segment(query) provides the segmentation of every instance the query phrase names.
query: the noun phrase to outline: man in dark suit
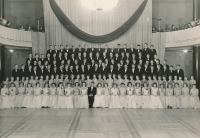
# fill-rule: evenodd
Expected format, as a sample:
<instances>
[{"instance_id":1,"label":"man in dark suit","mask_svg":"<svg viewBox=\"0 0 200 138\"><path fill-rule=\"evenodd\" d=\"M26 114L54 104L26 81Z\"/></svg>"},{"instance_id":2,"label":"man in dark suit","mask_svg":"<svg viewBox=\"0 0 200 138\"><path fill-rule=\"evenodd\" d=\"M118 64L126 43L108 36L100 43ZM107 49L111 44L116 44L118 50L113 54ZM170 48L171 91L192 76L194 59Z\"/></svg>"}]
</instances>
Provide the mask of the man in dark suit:
<instances>
[{"instance_id":1,"label":"man in dark suit","mask_svg":"<svg viewBox=\"0 0 200 138\"><path fill-rule=\"evenodd\" d=\"M47 70L44 69L44 65L41 65L39 69L38 67L38 76L40 77L41 76L45 77L45 71Z\"/></svg>"},{"instance_id":2,"label":"man in dark suit","mask_svg":"<svg viewBox=\"0 0 200 138\"><path fill-rule=\"evenodd\" d=\"M26 77L29 77L29 79L32 74L32 66L30 65L26 71Z\"/></svg>"},{"instance_id":3,"label":"man in dark suit","mask_svg":"<svg viewBox=\"0 0 200 138\"><path fill-rule=\"evenodd\" d=\"M34 63L36 60L37 64L40 59L39 58L39 54L37 53L36 52L35 57L33 60Z\"/></svg>"},{"instance_id":4,"label":"man in dark suit","mask_svg":"<svg viewBox=\"0 0 200 138\"><path fill-rule=\"evenodd\" d=\"M47 54L50 54L50 58L54 57L53 56L53 46L51 44L49 47L49 50L47 50Z\"/></svg>"},{"instance_id":5,"label":"man in dark suit","mask_svg":"<svg viewBox=\"0 0 200 138\"><path fill-rule=\"evenodd\" d=\"M149 73L149 77L150 75L152 79L155 74L156 76L156 72L153 65L151 65L150 68Z\"/></svg>"},{"instance_id":6,"label":"man in dark suit","mask_svg":"<svg viewBox=\"0 0 200 138\"><path fill-rule=\"evenodd\" d=\"M61 49L57 51L60 53L62 53L62 58L64 55L64 54L66 51L61 43L60 48Z\"/></svg>"},{"instance_id":7,"label":"man in dark suit","mask_svg":"<svg viewBox=\"0 0 200 138\"><path fill-rule=\"evenodd\" d=\"M15 79L20 76L20 73L18 69L18 65L16 64L15 63L14 68L12 71L12 77L14 77L14 79Z\"/></svg>"},{"instance_id":8,"label":"man in dark suit","mask_svg":"<svg viewBox=\"0 0 200 138\"><path fill-rule=\"evenodd\" d=\"M154 60L154 55L157 55L157 51L154 49L154 45L151 45L150 50L150 59L153 60Z\"/></svg>"},{"instance_id":9,"label":"man in dark suit","mask_svg":"<svg viewBox=\"0 0 200 138\"><path fill-rule=\"evenodd\" d=\"M128 79L130 75L132 75L134 80L135 80L136 75L137 71L136 66L135 68L135 64L132 64L132 67L129 74L128 75Z\"/></svg>"},{"instance_id":10,"label":"man in dark suit","mask_svg":"<svg viewBox=\"0 0 200 138\"><path fill-rule=\"evenodd\" d=\"M130 56L132 56L132 54L136 54L136 49L135 49L133 44L131 44L131 48L129 50Z\"/></svg>"},{"instance_id":11,"label":"man in dark suit","mask_svg":"<svg viewBox=\"0 0 200 138\"><path fill-rule=\"evenodd\" d=\"M87 63L86 74L86 76L90 76L90 79L92 79L93 71L91 67L90 63Z\"/></svg>"},{"instance_id":12,"label":"man in dark suit","mask_svg":"<svg viewBox=\"0 0 200 138\"><path fill-rule=\"evenodd\" d=\"M142 69L140 64L137 65L138 69L137 67L137 71L136 75L138 75L140 79L142 79L142 75L143 75Z\"/></svg>"},{"instance_id":13,"label":"man in dark suit","mask_svg":"<svg viewBox=\"0 0 200 138\"><path fill-rule=\"evenodd\" d=\"M169 70L169 76L172 76L172 80L174 80L174 77L175 73L173 69L173 65L170 65Z\"/></svg>"},{"instance_id":14,"label":"man in dark suit","mask_svg":"<svg viewBox=\"0 0 200 138\"><path fill-rule=\"evenodd\" d=\"M146 43L145 42L144 47L142 51L142 57L145 62L147 58L147 54L150 54L150 49L148 48L148 44Z\"/></svg>"},{"instance_id":15,"label":"man in dark suit","mask_svg":"<svg viewBox=\"0 0 200 138\"><path fill-rule=\"evenodd\" d=\"M161 68L159 64L157 64L157 71L156 69L157 74L156 72L157 77L160 76L161 76L162 79L163 74L163 70Z\"/></svg>"},{"instance_id":16,"label":"man in dark suit","mask_svg":"<svg viewBox=\"0 0 200 138\"><path fill-rule=\"evenodd\" d=\"M64 74L63 66L61 64L58 70L59 77L61 74Z\"/></svg>"},{"instance_id":17,"label":"man in dark suit","mask_svg":"<svg viewBox=\"0 0 200 138\"><path fill-rule=\"evenodd\" d=\"M167 60L163 60L163 67L165 65L167 70L169 70L169 65L167 64Z\"/></svg>"},{"instance_id":18,"label":"man in dark suit","mask_svg":"<svg viewBox=\"0 0 200 138\"><path fill-rule=\"evenodd\" d=\"M183 81L184 77L184 72L181 68L180 70L180 65L178 63L177 68L175 72L175 76L176 74L177 78L181 77Z\"/></svg>"},{"instance_id":19,"label":"man in dark suit","mask_svg":"<svg viewBox=\"0 0 200 138\"><path fill-rule=\"evenodd\" d=\"M23 65L22 63L21 68L19 71L20 77L19 75L20 79L21 79L21 78L26 76L26 73L24 63Z\"/></svg>"},{"instance_id":20,"label":"man in dark suit","mask_svg":"<svg viewBox=\"0 0 200 138\"><path fill-rule=\"evenodd\" d=\"M139 53L143 53L142 52L140 45L137 45L137 49L135 55L136 53L136 59L140 58L139 57Z\"/></svg>"},{"instance_id":21,"label":"man in dark suit","mask_svg":"<svg viewBox=\"0 0 200 138\"><path fill-rule=\"evenodd\" d=\"M143 69L142 70L143 75L147 76L146 77L146 80L149 74L149 71L148 64L145 64Z\"/></svg>"},{"instance_id":22,"label":"man in dark suit","mask_svg":"<svg viewBox=\"0 0 200 138\"><path fill-rule=\"evenodd\" d=\"M32 66L33 64L33 58L31 52L28 56L27 60L26 58L26 65L29 59Z\"/></svg>"},{"instance_id":23,"label":"man in dark suit","mask_svg":"<svg viewBox=\"0 0 200 138\"><path fill-rule=\"evenodd\" d=\"M50 77L51 73L52 73L51 66L52 65L48 64L47 69L44 74L45 77L48 76Z\"/></svg>"},{"instance_id":24,"label":"man in dark suit","mask_svg":"<svg viewBox=\"0 0 200 138\"><path fill-rule=\"evenodd\" d=\"M59 52L58 47L57 45L54 45L54 48L53 53L56 53L56 57L57 57Z\"/></svg>"},{"instance_id":25,"label":"man in dark suit","mask_svg":"<svg viewBox=\"0 0 200 138\"><path fill-rule=\"evenodd\" d=\"M113 52L114 52L114 56L116 53L120 53L122 51L120 49L121 45L119 44L117 44L117 48L115 48Z\"/></svg>"},{"instance_id":26,"label":"man in dark suit","mask_svg":"<svg viewBox=\"0 0 200 138\"><path fill-rule=\"evenodd\" d=\"M95 86L94 88L94 82L91 82L91 87L88 88L88 94L87 92L88 96L89 108L93 108L94 99L94 95L95 97L97 90Z\"/></svg>"},{"instance_id":27,"label":"man in dark suit","mask_svg":"<svg viewBox=\"0 0 200 138\"><path fill-rule=\"evenodd\" d=\"M166 78L166 80L168 80L169 74L169 70L168 70L166 65L163 65L163 76L167 77Z\"/></svg>"},{"instance_id":28,"label":"man in dark suit","mask_svg":"<svg viewBox=\"0 0 200 138\"><path fill-rule=\"evenodd\" d=\"M124 80L124 75L126 74L130 74L130 69L129 71L128 67L126 63L122 69L121 74L121 75Z\"/></svg>"},{"instance_id":29,"label":"man in dark suit","mask_svg":"<svg viewBox=\"0 0 200 138\"><path fill-rule=\"evenodd\" d=\"M34 77L39 75L38 72L37 66L34 66L32 72L32 74Z\"/></svg>"}]
</instances>

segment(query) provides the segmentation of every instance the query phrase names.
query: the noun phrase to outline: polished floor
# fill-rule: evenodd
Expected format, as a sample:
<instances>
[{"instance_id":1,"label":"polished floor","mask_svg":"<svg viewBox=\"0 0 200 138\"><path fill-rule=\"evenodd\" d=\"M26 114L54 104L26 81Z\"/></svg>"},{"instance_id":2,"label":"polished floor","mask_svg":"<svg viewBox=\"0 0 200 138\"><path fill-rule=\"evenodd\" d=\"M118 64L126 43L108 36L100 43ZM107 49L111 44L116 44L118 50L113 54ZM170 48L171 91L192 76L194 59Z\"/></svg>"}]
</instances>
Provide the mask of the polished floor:
<instances>
[{"instance_id":1,"label":"polished floor","mask_svg":"<svg viewBox=\"0 0 200 138\"><path fill-rule=\"evenodd\" d=\"M0 110L0 137L3 138L69 138L135 138L200 138L200 110L184 109L166 109L162 110L158 109L102 109L97 109L6 109Z\"/></svg>"}]
</instances>

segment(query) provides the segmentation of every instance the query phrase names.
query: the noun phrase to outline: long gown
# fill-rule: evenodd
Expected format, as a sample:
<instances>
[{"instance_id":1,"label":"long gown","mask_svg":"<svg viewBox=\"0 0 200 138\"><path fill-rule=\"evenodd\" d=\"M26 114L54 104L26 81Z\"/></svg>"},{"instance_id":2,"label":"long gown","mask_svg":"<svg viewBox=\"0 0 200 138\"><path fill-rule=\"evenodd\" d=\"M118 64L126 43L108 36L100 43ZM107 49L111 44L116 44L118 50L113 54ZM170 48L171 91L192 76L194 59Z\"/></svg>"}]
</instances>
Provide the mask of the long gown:
<instances>
[{"instance_id":1,"label":"long gown","mask_svg":"<svg viewBox=\"0 0 200 138\"><path fill-rule=\"evenodd\" d=\"M80 92L79 88L76 87L73 89L74 93L74 97L73 102L74 108L79 108L80 104L79 97L80 99Z\"/></svg>"},{"instance_id":2,"label":"long gown","mask_svg":"<svg viewBox=\"0 0 200 138\"><path fill-rule=\"evenodd\" d=\"M42 89L41 87L35 87L34 90L34 94L33 101L31 107L34 108L41 108L42 106L42 97L41 93Z\"/></svg>"},{"instance_id":3,"label":"long gown","mask_svg":"<svg viewBox=\"0 0 200 138\"><path fill-rule=\"evenodd\" d=\"M124 88L119 88L120 92L120 97L119 95L120 99L120 106L118 107L122 108L126 108L127 104L126 90L125 86Z\"/></svg>"},{"instance_id":4,"label":"long gown","mask_svg":"<svg viewBox=\"0 0 200 138\"><path fill-rule=\"evenodd\" d=\"M42 98L43 96L42 101L42 107L48 107L49 105L49 88L43 88L43 93Z\"/></svg>"},{"instance_id":5,"label":"long gown","mask_svg":"<svg viewBox=\"0 0 200 138\"><path fill-rule=\"evenodd\" d=\"M64 89L59 87L57 89L58 98L56 106L56 108L65 108L65 102Z\"/></svg>"},{"instance_id":6,"label":"long gown","mask_svg":"<svg viewBox=\"0 0 200 138\"><path fill-rule=\"evenodd\" d=\"M0 102L0 108L2 109L6 108L10 108L10 104L8 94L8 88L2 88L1 91L1 102L0 100L1 104Z\"/></svg>"},{"instance_id":7,"label":"long gown","mask_svg":"<svg viewBox=\"0 0 200 138\"><path fill-rule=\"evenodd\" d=\"M198 93L199 95L199 90L195 88L196 89L192 88L190 91L191 94L190 99L190 108L194 108L195 109L200 108L200 103Z\"/></svg>"},{"instance_id":8,"label":"long gown","mask_svg":"<svg viewBox=\"0 0 200 138\"><path fill-rule=\"evenodd\" d=\"M165 108L167 107L166 104L166 95L165 97L166 90L163 88L159 88L160 98L164 109Z\"/></svg>"},{"instance_id":9,"label":"long gown","mask_svg":"<svg viewBox=\"0 0 200 138\"><path fill-rule=\"evenodd\" d=\"M156 88L152 87L151 90L151 95L152 107L155 108L163 108L163 106L160 98L157 93L158 92L158 88Z\"/></svg>"},{"instance_id":10,"label":"long gown","mask_svg":"<svg viewBox=\"0 0 200 138\"><path fill-rule=\"evenodd\" d=\"M120 106L120 101L119 103L120 99L119 101L118 91L119 92L118 88L111 88L111 94L112 92L110 103L109 108L119 108Z\"/></svg>"},{"instance_id":11,"label":"long gown","mask_svg":"<svg viewBox=\"0 0 200 138\"><path fill-rule=\"evenodd\" d=\"M22 103L24 96L25 91L25 87L19 87L17 88L18 90L18 95L16 95L15 100L15 104L14 102L15 107L22 107Z\"/></svg>"},{"instance_id":12,"label":"long gown","mask_svg":"<svg viewBox=\"0 0 200 138\"><path fill-rule=\"evenodd\" d=\"M169 89L168 87L166 90L166 106L170 106L174 108L176 106L175 97L173 95L173 89L171 88Z\"/></svg>"},{"instance_id":13,"label":"long gown","mask_svg":"<svg viewBox=\"0 0 200 138\"><path fill-rule=\"evenodd\" d=\"M79 108L88 108L89 107L88 98L87 91L88 93L88 88L87 87L83 87L79 90L81 91L80 94L80 99L79 97L80 104Z\"/></svg>"},{"instance_id":14,"label":"long gown","mask_svg":"<svg viewBox=\"0 0 200 138\"><path fill-rule=\"evenodd\" d=\"M94 98L94 102L93 107L103 107L103 105L104 95L102 95L103 89L104 88L97 88L97 92Z\"/></svg>"},{"instance_id":15,"label":"long gown","mask_svg":"<svg viewBox=\"0 0 200 138\"><path fill-rule=\"evenodd\" d=\"M28 108L30 108L30 106L33 102L33 88L31 87L27 87L26 90L23 101L22 102L22 106Z\"/></svg>"},{"instance_id":16,"label":"long gown","mask_svg":"<svg viewBox=\"0 0 200 138\"><path fill-rule=\"evenodd\" d=\"M183 87L182 89L181 102L181 108L189 108L190 106L190 102L189 89L188 87Z\"/></svg>"},{"instance_id":17,"label":"long gown","mask_svg":"<svg viewBox=\"0 0 200 138\"><path fill-rule=\"evenodd\" d=\"M141 98L142 104L142 108L151 108L151 99L149 93L150 89L149 91L149 87L145 88L144 86L142 89L142 92L143 94Z\"/></svg>"},{"instance_id":18,"label":"long gown","mask_svg":"<svg viewBox=\"0 0 200 138\"><path fill-rule=\"evenodd\" d=\"M133 99L134 99L136 104L136 108L141 108L142 106L142 102L141 99L142 101L141 97L142 99L141 92L141 88L139 87L140 88L135 87L135 94L133 95Z\"/></svg>"},{"instance_id":19,"label":"long gown","mask_svg":"<svg viewBox=\"0 0 200 138\"><path fill-rule=\"evenodd\" d=\"M50 90L49 103L49 107L54 108L56 108L57 101L57 97L58 98L56 94L57 90L58 89L52 87L48 90Z\"/></svg>"},{"instance_id":20,"label":"long gown","mask_svg":"<svg viewBox=\"0 0 200 138\"><path fill-rule=\"evenodd\" d=\"M174 94L175 102L175 106L176 108L180 108L181 106L181 89L179 88L174 88Z\"/></svg>"},{"instance_id":21,"label":"long gown","mask_svg":"<svg viewBox=\"0 0 200 138\"><path fill-rule=\"evenodd\" d=\"M73 95L73 88L72 87L69 87L65 88L65 108L69 108L68 109L74 108L73 103L73 98L74 100Z\"/></svg>"},{"instance_id":22,"label":"long gown","mask_svg":"<svg viewBox=\"0 0 200 138\"><path fill-rule=\"evenodd\" d=\"M17 89L14 87L10 87L9 90L9 94L10 92L9 97L10 107L13 108L14 108L14 106L16 94Z\"/></svg>"},{"instance_id":23,"label":"long gown","mask_svg":"<svg viewBox=\"0 0 200 138\"><path fill-rule=\"evenodd\" d=\"M108 87L111 89L113 85L113 79L107 79Z\"/></svg>"},{"instance_id":24,"label":"long gown","mask_svg":"<svg viewBox=\"0 0 200 138\"><path fill-rule=\"evenodd\" d=\"M110 103L110 89L109 88L105 88L103 89L104 95L104 97L102 106L106 108L108 108Z\"/></svg>"},{"instance_id":25,"label":"long gown","mask_svg":"<svg viewBox=\"0 0 200 138\"><path fill-rule=\"evenodd\" d=\"M127 98L127 106L125 107L130 108L136 108L135 98L134 100L133 95L134 87L128 87L127 89L127 93L126 98L127 96L126 100Z\"/></svg>"}]
</instances>

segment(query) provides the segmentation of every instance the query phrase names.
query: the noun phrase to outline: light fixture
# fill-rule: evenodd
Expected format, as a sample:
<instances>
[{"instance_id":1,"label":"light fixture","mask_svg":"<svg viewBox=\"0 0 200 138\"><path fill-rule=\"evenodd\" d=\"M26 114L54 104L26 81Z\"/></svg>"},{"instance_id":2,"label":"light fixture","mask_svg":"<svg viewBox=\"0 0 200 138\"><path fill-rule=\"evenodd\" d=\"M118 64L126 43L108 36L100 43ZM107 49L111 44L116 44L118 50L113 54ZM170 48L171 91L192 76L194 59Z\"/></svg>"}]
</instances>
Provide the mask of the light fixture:
<instances>
[{"instance_id":1,"label":"light fixture","mask_svg":"<svg viewBox=\"0 0 200 138\"><path fill-rule=\"evenodd\" d=\"M185 53L187 53L189 51L186 49L182 51Z\"/></svg>"},{"instance_id":2,"label":"light fixture","mask_svg":"<svg viewBox=\"0 0 200 138\"><path fill-rule=\"evenodd\" d=\"M110 10L117 6L118 2L118 0L81 0L84 7L85 7L90 10L96 10L100 11L105 10Z\"/></svg>"},{"instance_id":3,"label":"light fixture","mask_svg":"<svg viewBox=\"0 0 200 138\"><path fill-rule=\"evenodd\" d=\"M12 53L15 51L12 49L8 50Z\"/></svg>"}]
</instances>

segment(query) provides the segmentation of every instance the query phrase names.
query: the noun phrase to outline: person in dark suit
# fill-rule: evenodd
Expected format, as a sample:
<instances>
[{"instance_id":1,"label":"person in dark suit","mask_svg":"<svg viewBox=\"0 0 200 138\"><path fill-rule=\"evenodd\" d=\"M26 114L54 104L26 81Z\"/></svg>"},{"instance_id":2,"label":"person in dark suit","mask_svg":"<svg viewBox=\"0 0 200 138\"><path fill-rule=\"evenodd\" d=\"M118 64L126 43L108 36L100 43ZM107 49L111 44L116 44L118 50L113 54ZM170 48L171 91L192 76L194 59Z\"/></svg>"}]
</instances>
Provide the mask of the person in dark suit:
<instances>
[{"instance_id":1,"label":"person in dark suit","mask_svg":"<svg viewBox=\"0 0 200 138\"><path fill-rule=\"evenodd\" d=\"M169 65L167 64L167 60L163 60L163 67L165 65L167 70L169 70Z\"/></svg>"},{"instance_id":2,"label":"person in dark suit","mask_svg":"<svg viewBox=\"0 0 200 138\"><path fill-rule=\"evenodd\" d=\"M31 52L28 56L28 58L26 60L26 64L28 63L28 59L29 60L32 66L33 62L33 58Z\"/></svg>"},{"instance_id":3,"label":"person in dark suit","mask_svg":"<svg viewBox=\"0 0 200 138\"><path fill-rule=\"evenodd\" d=\"M129 71L128 67L126 63L122 69L121 74L121 75L124 80L124 75L126 74L130 74L130 69Z\"/></svg>"},{"instance_id":4,"label":"person in dark suit","mask_svg":"<svg viewBox=\"0 0 200 138\"><path fill-rule=\"evenodd\" d=\"M41 64L44 64L47 59L44 57L44 54L41 54L41 58L38 60L41 61Z\"/></svg>"},{"instance_id":5,"label":"person in dark suit","mask_svg":"<svg viewBox=\"0 0 200 138\"><path fill-rule=\"evenodd\" d=\"M132 56L132 54L136 54L136 49L135 49L133 44L131 44L131 48L129 50L130 55Z\"/></svg>"},{"instance_id":6,"label":"person in dark suit","mask_svg":"<svg viewBox=\"0 0 200 138\"><path fill-rule=\"evenodd\" d=\"M56 59L57 67L60 67L62 59L62 54L63 53L59 52L57 58Z\"/></svg>"},{"instance_id":7,"label":"person in dark suit","mask_svg":"<svg viewBox=\"0 0 200 138\"><path fill-rule=\"evenodd\" d=\"M63 66L61 64L58 70L59 77L61 74L64 74Z\"/></svg>"},{"instance_id":8,"label":"person in dark suit","mask_svg":"<svg viewBox=\"0 0 200 138\"><path fill-rule=\"evenodd\" d=\"M168 70L166 65L163 65L163 76L167 77L166 78L166 80L168 80L169 74L169 70Z\"/></svg>"},{"instance_id":9,"label":"person in dark suit","mask_svg":"<svg viewBox=\"0 0 200 138\"><path fill-rule=\"evenodd\" d=\"M136 75L138 75L140 80L142 79L142 75L143 75L142 69L140 64L138 64L137 67L137 71Z\"/></svg>"},{"instance_id":10,"label":"person in dark suit","mask_svg":"<svg viewBox=\"0 0 200 138\"><path fill-rule=\"evenodd\" d=\"M153 65L151 65L150 68L149 73L149 77L150 75L152 79L155 74L156 76L156 70L155 70Z\"/></svg>"},{"instance_id":11,"label":"person in dark suit","mask_svg":"<svg viewBox=\"0 0 200 138\"><path fill-rule=\"evenodd\" d=\"M17 63L16 65L15 63L14 68L12 71L12 78L13 76L15 81L16 79L16 78L20 76L20 72L19 71Z\"/></svg>"},{"instance_id":12,"label":"person in dark suit","mask_svg":"<svg viewBox=\"0 0 200 138\"><path fill-rule=\"evenodd\" d=\"M62 58L64 55L64 54L66 51L61 43L60 48L61 49L57 51L60 53L62 53Z\"/></svg>"},{"instance_id":13,"label":"person in dark suit","mask_svg":"<svg viewBox=\"0 0 200 138\"><path fill-rule=\"evenodd\" d=\"M173 65L170 65L169 70L169 76L172 76L172 80L174 80L174 77L175 73L173 69Z\"/></svg>"},{"instance_id":14,"label":"person in dark suit","mask_svg":"<svg viewBox=\"0 0 200 138\"><path fill-rule=\"evenodd\" d=\"M51 66L52 65L48 64L47 69L44 74L45 77L48 76L50 77L52 72Z\"/></svg>"},{"instance_id":15,"label":"person in dark suit","mask_svg":"<svg viewBox=\"0 0 200 138\"><path fill-rule=\"evenodd\" d=\"M57 58L59 52L58 47L57 45L54 45L54 48L53 53L57 54L56 55Z\"/></svg>"},{"instance_id":16,"label":"person in dark suit","mask_svg":"<svg viewBox=\"0 0 200 138\"><path fill-rule=\"evenodd\" d=\"M26 70L26 77L29 77L29 79L32 74L32 68L31 64L28 68L28 70Z\"/></svg>"},{"instance_id":17,"label":"person in dark suit","mask_svg":"<svg viewBox=\"0 0 200 138\"><path fill-rule=\"evenodd\" d=\"M91 82L91 87L88 88L88 94L87 92L88 96L89 108L93 108L94 99L94 95L95 97L97 90L95 86L94 88L94 82Z\"/></svg>"},{"instance_id":18,"label":"person in dark suit","mask_svg":"<svg viewBox=\"0 0 200 138\"><path fill-rule=\"evenodd\" d=\"M143 53L142 52L140 45L137 45L137 49L135 55L136 55L136 59L140 58L139 57L139 53Z\"/></svg>"},{"instance_id":19,"label":"person in dark suit","mask_svg":"<svg viewBox=\"0 0 200 138\"><path fill-rule=\"evenodd\" d=\"M53 46L51 44L49 47L49 51L48 49L46 54L50 54L50 58L53 58Z\"/></svg>"},{"instance_id":20,"label":"person in dark suit","mask_svg":"<svg viewBox=\"0 0 200 138\"><path fill-rule=\"evenodd\" d=\"M142 57L145 62L147 58L147 54L150 54L150 49L148 48L148 44L146 43L145 42L144 47L142 51Z\"/></svg>"},{"instance_id":21,"label":"person in dark suit","mask_svg":"<svg viewBox=\"0 0 200 138\"><path fill-rule=\"evenodd\" d=\"M137 74L137 70L134 63L133 65L132 63L132 67L129 74L128 75L128 76L132 75L134 80L135 80L136 74Z\"/></svg>"},{"instance_id":22,"label":"person in dark suit","mask_svg":"<svg viewBox=\"0 0 200 138\"><path fill-rule=\"evenodd\" d=\"M149 71L148 64L145 64L143 69L142 70L143 76L144 74L147 80L148 74L149 76Z\"/></svg>"},{"instance_id":23,"label":"person in dark suit","mask_svg":"<svg viewBox=\"0 0 200 138\"><path fill-rule=\"evenodd\" d=\"M21 78L26 76L26 72L24 64L23 65L22 63L21 68L19 71L20 77L19 75L20 79L21 79Z\"/></svg>"},{"instance_id":24,"label":"person in dark suit","mask_svg":"<svg viewBox=\"0 0 200 138\"><path fill-rule=\"evenodd\" d=\"M45 77L45 71L47 70L44 69L44 65L41 65L39 69L38 70L38 76L40 77L41 76Z\"/></svg>"},{"instance_id":25,"label":"person in dark suit","mask_svg":"<svg viewBox=\"0 0 200 138\"><path fill-rule=\"evenodd\" d=\"M34 66L32 72L32 74L34 77L39 75L38 71L37 66Z\"/></svg>"},{"instance_id":26,"label":"person in dark suit","mask_svg":"<svg viewBox=\"0 0 200 138\"><path fill-rule=\"evenodd\" d=\"M35 57L33 60L33 64L36 60L37 64L40 59L39 58L39 54L37 53L36 52Z\"/></svg>"},{"instance_id":27,"label":"person in dark suit","mask_svg":"<svg viewBox=\"0 0 200 138\"><path fill-rule=\"evenodd\" d=\"M181 77L183 81L184 77L184 72L181 68L180 70L180 65L178 63L177 68L175 72L175 76L176 74L177 78Z\"/></svg>"},{"instance_id":28,"label":"person in dark suit","mask_svg":"<svg viewBox=\"0 0 200 138\"><path fill-rule=\"evenodd\" d=\"M92 78L93 72L92 68L91 67L90 63L87 63L86 74L86 76L90 76L90 80Z\"/></svg>"},{"instance_id":29,"label":"person in dark suit","mask_svg":"<svg viewBox=\"0 0 200 138\"><path fill-rule=\"evenodd\" d=\"M162 79L163 74L163 70L161 69L160 64L157 64L157 68L156 72L157 78L159 75Z\"/></svg>"},{"instance_id":30,"label":"person in dark suit","mask_svg":"<svg viewBox=\"0 0 200 138\"><path fill-rule=\"evenodd\" d=\"M113 50L115 56L116 53L118 53L122 52L120 50L121 45L119 44L117 44L117 48L113 49L114 51Z\"/></svg>"},{"instance_id":31,"label":"person in dark suit","mask_svg":"<svg viewBox=\"0 0 200 138\"><path fill-rule=\"evenodd\" d=\"M157 51L154 49L154 45L151 45L150 50L150 59L153 60L154 60L154 55L157 55Z\"/></svg>"}]
</instances>

